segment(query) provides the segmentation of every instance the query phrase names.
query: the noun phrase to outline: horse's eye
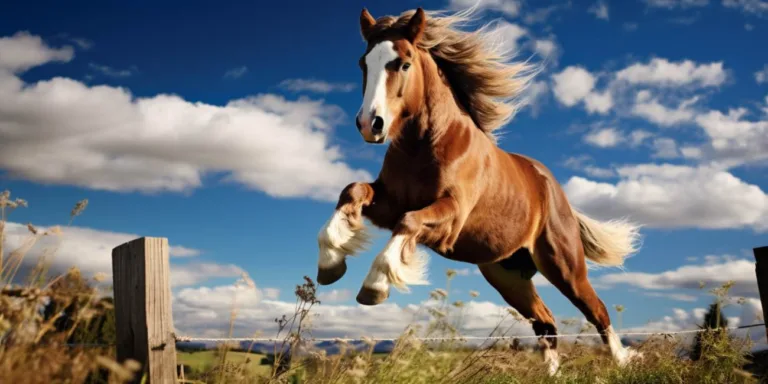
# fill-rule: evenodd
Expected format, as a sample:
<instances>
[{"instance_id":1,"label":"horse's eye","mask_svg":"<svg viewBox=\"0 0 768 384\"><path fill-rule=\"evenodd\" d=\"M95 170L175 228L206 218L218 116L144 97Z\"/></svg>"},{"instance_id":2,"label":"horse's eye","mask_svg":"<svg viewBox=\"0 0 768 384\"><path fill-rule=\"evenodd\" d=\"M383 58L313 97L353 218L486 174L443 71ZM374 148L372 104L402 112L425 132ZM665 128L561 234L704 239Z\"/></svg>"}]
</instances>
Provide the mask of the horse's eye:
<instances>
[{"instance_id":1,"label":"horse's eye","mask_svg":"<svg viewBox=\"0 0 768 384\"><path fill-rule=\"evenodd\" d=\"M407 71L410 68L411 64L407 62L403 64L402 69L403 71Z\"/></svg>"}]
</instances>

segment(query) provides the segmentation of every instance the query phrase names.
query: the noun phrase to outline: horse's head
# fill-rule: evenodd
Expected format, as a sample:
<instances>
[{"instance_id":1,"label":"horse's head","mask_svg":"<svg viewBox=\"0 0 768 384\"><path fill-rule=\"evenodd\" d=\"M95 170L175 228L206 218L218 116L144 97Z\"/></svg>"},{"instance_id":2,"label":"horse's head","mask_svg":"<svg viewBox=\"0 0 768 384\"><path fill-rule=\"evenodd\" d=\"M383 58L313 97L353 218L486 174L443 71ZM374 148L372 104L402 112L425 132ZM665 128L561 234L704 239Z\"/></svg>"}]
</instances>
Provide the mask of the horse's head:
<instances>
[{"instance_id":1,"label":"horse's head","mask_svg":"<svg viewBox=\"0 0 768 384\"><path fill-rule=\"evenodd\" d=\"M424 32L426 25L426 13L419 7L406 24L387 26L379 25L367 10L363 9L360 18L361 33L367 44L367 49L359 61L363 77L363 100L362 105L356 117L356 124L365 141L371 143L384 143L387 138L394 139L400 132L405 120L420 108L423 95L423 71L420 62L420 54L417 44Z\"/></svg>"}]
</instances>

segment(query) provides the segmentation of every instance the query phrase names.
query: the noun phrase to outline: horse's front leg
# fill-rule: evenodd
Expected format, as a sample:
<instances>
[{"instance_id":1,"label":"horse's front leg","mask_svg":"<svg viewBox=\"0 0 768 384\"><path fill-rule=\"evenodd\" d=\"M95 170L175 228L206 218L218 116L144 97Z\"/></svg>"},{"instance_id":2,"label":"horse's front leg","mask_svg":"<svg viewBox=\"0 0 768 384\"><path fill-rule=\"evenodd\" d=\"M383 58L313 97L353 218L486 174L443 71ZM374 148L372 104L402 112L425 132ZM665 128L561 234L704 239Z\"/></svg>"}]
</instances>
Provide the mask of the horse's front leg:
<instances>
[{"instance_id":1,"label":"horse's front leg","mask_svg":"<svg viewBox=\"0 0 768 384\"><path fill-rule=\"evenodd\" d=\"M319 256L317 282L322 285L332 284L340 279L345 273L347 269L345 258L354 255L365 249L369 242L369 236L363 223L362 214L363 207L370 205L374 197L374 189L370 183L351 183L341 193L334 213L321 230L318 235Z\"/></svg>"},{"instance_id":2,"label":"horse's front leg","mask_svg":"<svg viewBox=\"0 0 768 384\"><path fill-rule=\"evenodd\" d=\"M366 305L374 305L379 304L387 299L389 295L390 285L402 291L408 292L408 285L424 285L429 284L426 278L428 257L426 253L417 250L419 235L430 225L437 225L452 221L459 216L460 207L457 200L451 196L438 199L432 204L420 210L407 212L402 216L393 229L391 238L382 252L377 255L370 269L356 298L358 303Z\"/></svg>"}]
</instances>

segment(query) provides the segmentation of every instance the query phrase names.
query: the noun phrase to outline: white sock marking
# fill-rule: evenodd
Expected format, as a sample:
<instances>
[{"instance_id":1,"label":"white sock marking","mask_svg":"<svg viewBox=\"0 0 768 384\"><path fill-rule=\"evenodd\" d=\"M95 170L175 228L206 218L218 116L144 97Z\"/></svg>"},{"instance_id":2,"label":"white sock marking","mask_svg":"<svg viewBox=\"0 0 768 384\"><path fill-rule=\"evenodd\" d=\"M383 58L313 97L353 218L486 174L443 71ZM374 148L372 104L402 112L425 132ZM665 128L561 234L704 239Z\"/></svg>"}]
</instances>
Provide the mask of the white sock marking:
<instances>
[{"instance_id":1,"label":"white sock marking","mask_svg":"<svg viewBox=\"0 0 768 384\"><path fill-rule=\"evenodd\" d=\"M395 235L390 240L383 251L377 255L363 283L364 287L384 292L389 291L390 284L399 290L409 292L407 285L428 285L429 283L426 278L428 257L426 253L417 250L412 256L407 265L402 262L402 255L406 240L405 235Z\"/></svg>"},{"instance_id":2,"label":"white sock marking","mask_svg":"<svg viewBox=\"0 0 768 384\"><path fill-rule=\"evenodd\" d=\"M612 326L609 326L605 332L608 339L608 345L613 358L619 365L619 366L623 366L627 364L631 358L636 357L640 357L643 355L636 351L630 349L623 346L619 337L615 332Z\"/></svg>"},{"instance_id":3,"label":"white sock marking","mask_svg":"<svg viewBox=\"0 0 768 384\"><path fill-rule=\"evenodd\" d=\"M557 350L546 347L542 349L544 361L548 364L548 371L550 376L554 376L558 371L560 365L559 362L559 355Z\"/></svg>"},{"instance_id":4,"label":"white sock marking","mask_svg":"<svg viewBox=\"0 0 768 384\"><path fill-rule=\"evenodd\" d=\"M347 255L354 255L363 250L368 242L368 234L363 230L352 230L349 225L346 216L343 212L337 210L320 231L318 235L319 254L318 265L320 269L325 269L334 267L344 260Z\"/></svg>"}]
</instances>

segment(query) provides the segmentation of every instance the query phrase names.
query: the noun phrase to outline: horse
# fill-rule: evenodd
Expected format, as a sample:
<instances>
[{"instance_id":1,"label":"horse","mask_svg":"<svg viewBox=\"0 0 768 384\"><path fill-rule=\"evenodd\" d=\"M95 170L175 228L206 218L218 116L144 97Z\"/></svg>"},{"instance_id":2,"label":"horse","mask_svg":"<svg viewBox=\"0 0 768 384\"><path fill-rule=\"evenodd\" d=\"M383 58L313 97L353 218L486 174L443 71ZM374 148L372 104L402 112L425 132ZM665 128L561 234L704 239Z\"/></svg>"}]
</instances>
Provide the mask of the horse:
<instances>
[{"instance_id":1,"label":"horse","mask_svg":"<svg viewBox=\"0 0 768 384\"><path fill-rule=\"evenodd\" d=\"M358 63L362 72L362 104L355 118L356 126L366 144L389 144L379 174L373 182L352 182L341 191L334 213L318 233L319 252L317 281L321 286L335 283L347 272L346 258L364 251L371 241L363 219L393 234L375 258L355 300L362 305L377 305L389 298L390 286L408 293L408 285L430 284L426 278L428 257L418 246L423 246L448 259L477 265L482 275L510 306L531 322L550 374L558 373L557 328L551 312L538 294L531 279L538 271L577 307L600 333L615 362L623 366L642 353L622 346L605 306L589 282L587 260L603 266L622 266L625 258L638 251L639 226L623 219L598 221L573 208L555 177L541 162L524 155L504 151L497 145L497 129L510 121L521 105L519 100L537 69L527 62L509 62L500 44L489 44L489 24L473 32L464 32L456 26L470 17L468 13L445 14L420 8L376 19L364 7L360 15L360 31L367 46Z\"/></svg>"}]
</instances>

